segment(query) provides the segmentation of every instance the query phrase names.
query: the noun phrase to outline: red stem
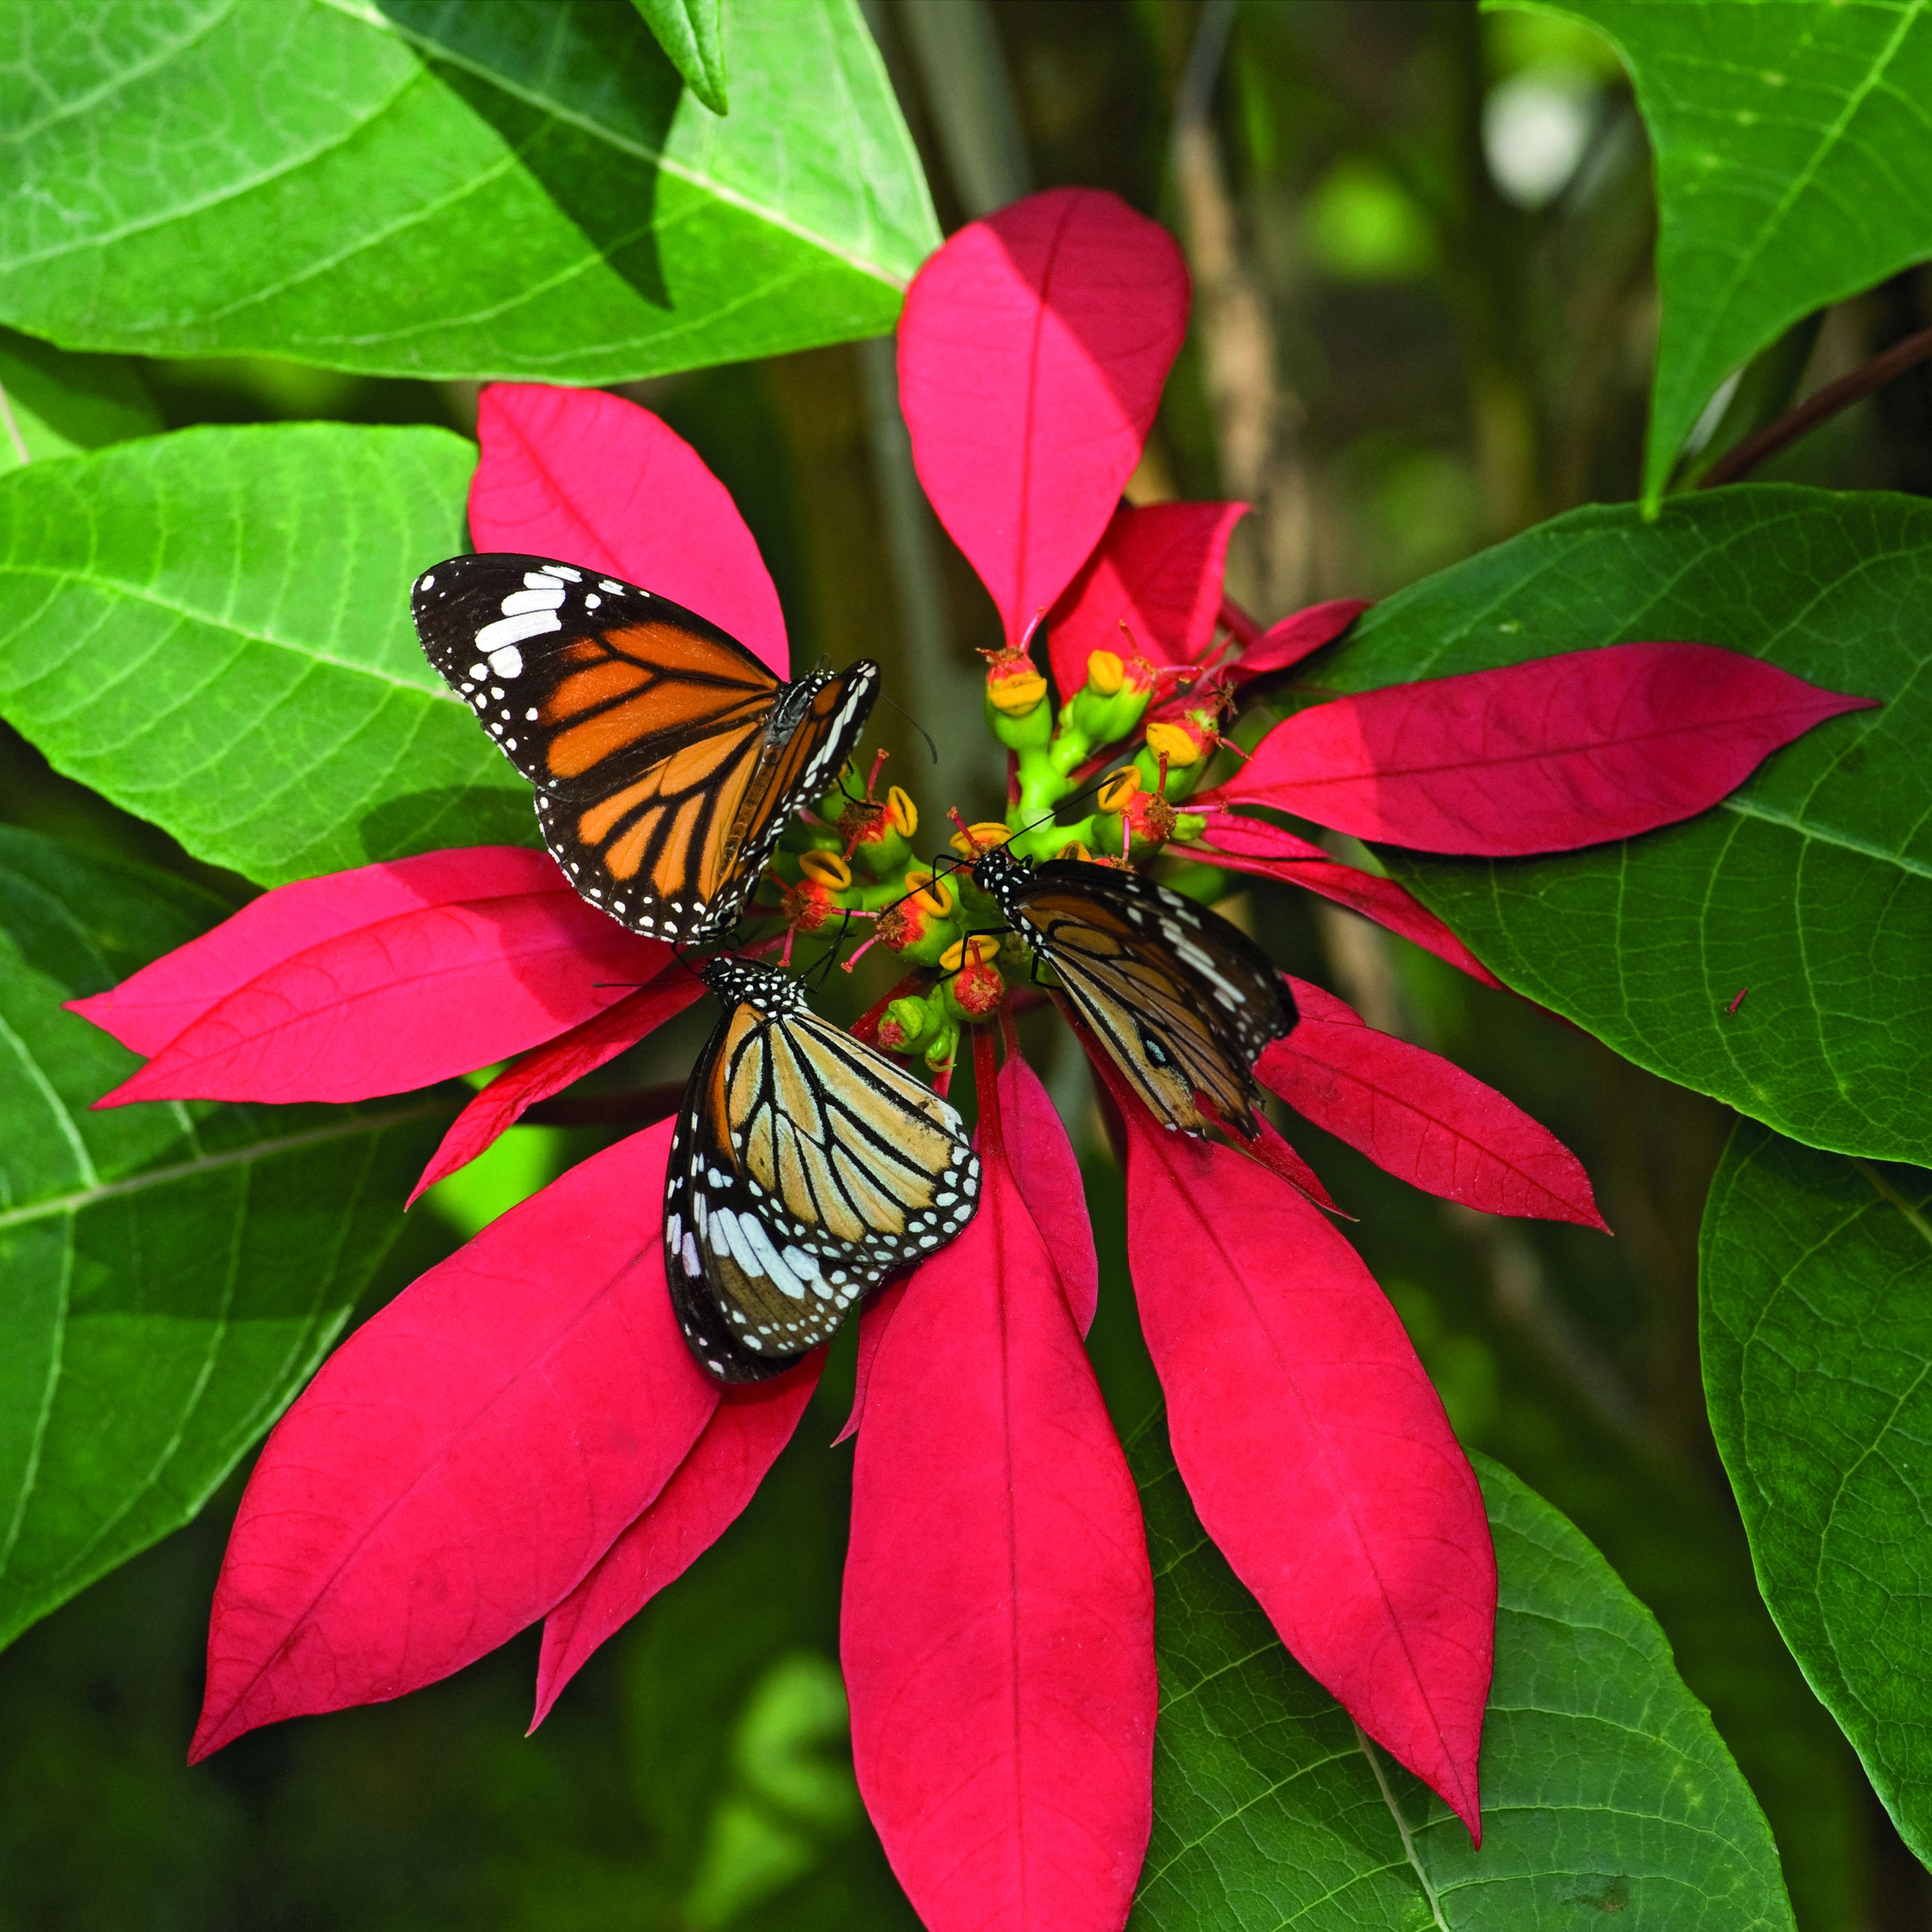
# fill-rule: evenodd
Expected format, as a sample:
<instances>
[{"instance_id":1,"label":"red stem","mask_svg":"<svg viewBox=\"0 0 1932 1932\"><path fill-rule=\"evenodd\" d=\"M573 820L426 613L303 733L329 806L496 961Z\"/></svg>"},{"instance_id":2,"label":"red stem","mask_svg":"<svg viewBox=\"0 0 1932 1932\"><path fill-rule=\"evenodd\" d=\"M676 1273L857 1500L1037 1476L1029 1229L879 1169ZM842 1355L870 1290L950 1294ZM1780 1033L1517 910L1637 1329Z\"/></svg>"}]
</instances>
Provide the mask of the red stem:
<instances>
[{"instance_id":1,"label":"red stem","mask_svg":"<svg viewBox=\"0 0 1932 1932\"><path fill-rule=\"evenodd\" d=\"M1735 482L1825 421L1883 386L1916 364L1932 357L1932 326L1905 338L1832 383L1824 386L1790 411L1735 446L1703 474L1695 487L1703 489Z\"/></svg>"}]
</instances>

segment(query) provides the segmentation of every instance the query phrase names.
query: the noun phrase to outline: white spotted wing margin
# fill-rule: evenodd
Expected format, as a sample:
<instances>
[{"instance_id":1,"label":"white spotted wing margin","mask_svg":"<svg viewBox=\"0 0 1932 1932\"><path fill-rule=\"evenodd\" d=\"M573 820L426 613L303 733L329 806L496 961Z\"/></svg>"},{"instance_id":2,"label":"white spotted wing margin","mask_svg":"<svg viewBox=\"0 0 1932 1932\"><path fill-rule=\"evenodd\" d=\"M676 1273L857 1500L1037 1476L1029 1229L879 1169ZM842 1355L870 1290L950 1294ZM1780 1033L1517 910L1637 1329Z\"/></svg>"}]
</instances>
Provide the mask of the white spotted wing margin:
<instances>
[{"instance_id":1,"label":"white spotted wing margin","mask_svg":"<svg viewBox=\"0 0 1932 1932\"><path fill-rule=\"evenodd\" d=\"M699 1364L716 1380L743 1383L778 1375L831 1336L845 1318L892 1271L926 1258L962 1231L979 1204L980 1167L958 1115L944 1101L882 1055L812 1014L790 989L783 996L727 1000L724 1016L692 1072L671 1147L664 1229L667 1277L681 1329Z\"/></svg>"}]
</instances>

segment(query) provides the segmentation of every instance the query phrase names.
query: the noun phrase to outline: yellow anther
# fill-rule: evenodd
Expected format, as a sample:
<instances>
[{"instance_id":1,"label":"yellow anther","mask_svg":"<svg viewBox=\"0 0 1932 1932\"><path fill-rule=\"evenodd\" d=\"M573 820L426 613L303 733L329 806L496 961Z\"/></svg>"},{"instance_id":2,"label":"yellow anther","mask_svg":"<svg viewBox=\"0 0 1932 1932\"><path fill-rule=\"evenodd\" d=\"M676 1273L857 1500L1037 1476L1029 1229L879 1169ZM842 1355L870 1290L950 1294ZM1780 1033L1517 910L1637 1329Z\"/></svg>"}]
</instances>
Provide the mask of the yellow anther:
<instances>
[{"instance_id":1,"label":"yellow anther","mask_svg":"<svg viewBox=\"0 0 1932 1932\"><path fill-rule=\"evenodd\" d=\"M895 785L890 787L885 802L887 819L901 835L909 838L917 832L918 814L915 802L902 788Z\"/></svg>"},{"instance_id":2,"label":"yellow anther","mask_svg":"<svg viewBox=\"0 0 1932 1932\"><path fill-rule=\"evenodd\" d=\"M1171 768L1186 767L1199 761L1203 748L1193 736L1182 726L1166 721L1156 721L1148 726L1146 733L1147 747L1158 758L1164 754Z\"/></svg>"},{"instance_id":3,"label":"yellow anther","mask_svg":"<svg viewBox=\"0 0 1932 1932\"><path fill-rule=\"evenodd\" d=\"M1141 775L1136 767L1130 765L1111 776L1100 789L1096 801L1101 811L1117 813L1123 811L1142 788Z\"/></svg>"},{"instance_id":4,"label":"yellow anther","mask_svg":"<svg viewBox=\"0 0 1932 1932\"><path fill-rule=\"evenodd\" d=\"M1000 942L993 935L974 934L953 943L940 956L939 963L941 970L948 974L958 973L968 964L984 964L990 963L998 955Z\"/></svg>"},{"instance_id":5,"label":"yellow anther","mask_svg":"<svg viewBox=\"0 0 1932 1932\"><path fill-rule=\"evenodd\" d=\"M1111 696L1120 691L1125 680L1125 665L1120 656L1111 651L1100 649L1090 654L1087 667L1087 681L1089 687L1103 696Z\"/></svg>"},{"instance_id":6,"label":"yellow anther","mask_svg":"<svg viewBox=\"0 0 1932 1932\"><path fill-rule=\"evenodd\" d=\"M841 892L850 888L853 882L851 871L845 860L838 854L824 850L811 850L800 855L798 868L805 878L833 892Z\"/></svg>"},{"instance_id":7,"label":"yellow anther","mask_svg":"<svg viewBox=\"0 0 1932 1932\"><path fill-rule=\"evenodd\" d=\"M963 832L956 832L949 842L952 850L959 856L969 860L976 858L991 847L1007 842L1012 835L1010 828L1000 821L986 821L973 824Z\"/></svg>"},{"instance_id":8,"label":"yellow anther","mask_svg":"<svg viewBox=\"0 0 1932 1932\"><path fill-rule=\"evenodd\" d=\"M942 919L951 917L957 902L949 884L936 880L935 874L928 869L916 868L904 874L904 881L910 901L931 916Z\"/></svg>"},{"instance_id":9,"label":"yellow anther","mask_svg":"<svg viewBox=\"0 0 1932 1932\"><path fill-rule=\"evenodd\" d=\"M1020 717L1030 714L1046 699L1048 688L1045 677L1036 669L1028 668L1011 675L989 674L987 682L988 698L995 709L1007 716Z\"/></svg>"}]
</instances>

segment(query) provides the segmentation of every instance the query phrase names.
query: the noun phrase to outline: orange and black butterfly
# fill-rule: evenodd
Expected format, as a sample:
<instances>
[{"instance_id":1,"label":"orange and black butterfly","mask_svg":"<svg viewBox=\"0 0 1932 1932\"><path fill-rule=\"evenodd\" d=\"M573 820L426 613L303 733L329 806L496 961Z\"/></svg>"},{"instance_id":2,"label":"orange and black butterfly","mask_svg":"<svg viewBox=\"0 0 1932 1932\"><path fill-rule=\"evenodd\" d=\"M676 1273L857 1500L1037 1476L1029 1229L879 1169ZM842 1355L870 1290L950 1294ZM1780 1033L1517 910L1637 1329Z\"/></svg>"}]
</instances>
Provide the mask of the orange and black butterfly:
<instances>
[{"instance_id":1,"label":"orange and black butterfly","mask_svg":"<svg viewBox=\"0 0 1932 1932\"><path fill-rule=\"evenodd\" d=\"M1251 1141L1260 1133L1255 1111L1263 1097L1251 1069L1270 1041L1291 1032L1298 1018L1291 994L1259 946L1227 921L1192 900L1130 870L1063 858L1028 865L998 845L977 857L972 875L1039 959L1052 968L1060 991L1152 1112L1168 1126L1198 1135L1214 1124L1232 1126Z\"/></svg>"},{"instance_id":2,"label":"orange and black butterfly","mask_svg":"<svg viewBox=\"0 0 1932 1932\"><path fill-rule=\"evenodd\" d=\"M776 1376L824 1342L892 1270L925 1259L963 1231L976 1208L981 1169L959 1117L950 1106L884 1056L812 1012L795 975L723 952L698 968L724 1007L719 1024L691 1075L670 1148L664 1232L667 1276L680 1324L696 1360L716 1379L736 1383Z\"/></svg>"},{"instance_id":3,"label":"orange and black butterfly","mask_svg":"<svg viewBox=\"0 0 1932 1932\"><path fill-rule=\"evenodd\" d=\"M878 689L878 667L869 660L786 683L715 625L667 599L590 569L513 554L488 554L452 558L424 573L413 586L412 615L428 658L536 790L536 813L548 847L581 894L634 932L680 944L703 941L729 931L791 814L833 782L864 724Z\"/></svg>"}]
</instances>

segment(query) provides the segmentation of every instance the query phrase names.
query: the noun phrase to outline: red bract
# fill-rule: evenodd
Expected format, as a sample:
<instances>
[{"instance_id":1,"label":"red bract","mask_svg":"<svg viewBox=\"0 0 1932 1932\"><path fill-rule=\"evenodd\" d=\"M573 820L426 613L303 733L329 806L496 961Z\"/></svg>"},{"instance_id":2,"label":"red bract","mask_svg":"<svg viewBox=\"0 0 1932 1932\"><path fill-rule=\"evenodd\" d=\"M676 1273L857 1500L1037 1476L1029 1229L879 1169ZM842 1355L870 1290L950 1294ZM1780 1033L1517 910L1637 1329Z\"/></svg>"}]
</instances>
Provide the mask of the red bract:
<instances>
[{"instance_id":1,"label":"red bract","mask_svg":"<svg viewBox=\"0 0 1932 1932\"><path fill-rule=\"evenodd\" d=\"M1087 1361L1054 1261L1007 1163L998 1084L981 1055L982 1205L964 1234L921 1269L877 1347L858 1444L841 1642L859 1784L897 1875L932 1932L991 1928L1112 1932L1124 1922L1151 1824L1151 1754L1156 1708L1152 1586L1135 1489Z\"/></svg>"},{"instance_id":2,"label":"red bract","mask_svg":"<svg viewBox=\"0 0 1932 1932\"><path fill-rule=\"evenodd\" d=\"M663 943L629 934L580 899L548 855L513 848L482 848L425 855L282 886L109 992L70 1005L150 1060L99 1105L184 1098L278 1102L355 1100L427 1084L520 1052L591 1016L623 997L623 986L653 978L670 956Z\"/></svg>"},{"instance_id":3,"label":"red bract","mask_svg":"<svg viewBox=\"0 0 1932 1932\"><path fill-rule=\"evenodd\" d=\"M1374 1738L1438 1792L1480 1839L1476 1758L1491 1666L1496 1572L1478 1484L1399 1320L1352 1249L1312 1206L1236 1150L1176 1135L1156 1125L1096 1056L1095 1065L1114 1088L1128 1136L1128 1254L1147 1342L1167 1401L1168 1430L1178 1466L1203 1523L1298 1660Z\"/></svg>"},{"instance_id":4,"label":"red bract","mask_svg":"<svg viewBox=\"0 0 1932 1932\"><path fill-rule=\"evenodd\" d=\"M920 479L941 519L993 596L1010 644L1017 646L1095 549L1136 464L1185 326L1189 284L1179 250L1167 232L1104 191L1060 188L1022 202L962 230L927 262L909 290L899 332L898 382Z\"/></svg>"},{"instance_id":5,"label":"red bract","mask_svg":"<svg viewBox=\"0 0 1932 1932\"><path fill-rule=\"evenodd\" d=\"M670 1306L658 1240L640 1240L634 1204L662 1200L670 1128L667 1122L596 1156L500 1219L400 1294L337 1350L272 1435L248 1486L225 1558L212 1623L206 1697L192 1754L198 1758L263 1722L398 1696L439 1679L491 1649L557 1605L662 1490L716 1408L719 1393L690 1360Z\"/></svg>"},{"instance_id":6,"label":"red bract","mask_svg":"<svg viewBox=\"0 0 1932 1932\"><path fill-rule=\"evenodd\" d=\"M1298 714L1272 730L1215 799L1275 807L1354 835L1426 851L1514 856L1568 850L1652 830L1708 808L1736 788L1768 754L1826 719L1875 702L1832 693L1744 655L1698 644L1626 644L1335 699Z\"/></svg>"},{"instance_id":7,"label":"red bract","mask_svg":"<svg viewBox=\"0 0 1932 1932\"><path fill-rule=\"evenodd\" d=\"M1315 604L1280 620L1245 646L1231 668L1237 682L1245 682L1286 670L1341 635L1370 605L1362 600L1338 599Z\"/></svg>"},{"instance_id":8,"label":"red bract","mask_svg":"<svg viewBox=\"0 0 1932 1932\"><path fill-rule=\"evenodd\" d=\"M1553 1136L1505 1098L1442 1058L1366 1025L1346 1004L1305 981L1290 978L1301 1020L1289 1037L1272 1042L1256 1066L1257 1076L1298 1113L1416 1187L1490 1214L1566 1220L1606 1230L1581 1162Z\"/></svg>"},{"instance_id":9,"label":"red bract","mask_svg":"<svg viewBox=\"0 0 1932 1932\"><path fill-rule=\"evenodd\" d=\"M640 988L606 1011L527 1054L486 1085L458 1115L404 1204L410 1205L436 1182L476 1158L529 1109L614 1058L700 998L705 989L696 978L679 974L666 983Z\"/></svg>"},{"instance_id":10,"label":"red bract","mask_svg":"<svg viewBox=\"0 0 1932 1932\"><path fill-rule=\"evenodd\" d=\"M471 485L468 520L478 550L527 552L602 571L669 598L717 624L782 676L789 664L786 631L776 592L756 544L728 493L692 448L648 410L605 394L525 384L496 384L484 390L478 420L483 455Z\"/></svg>"},{"instance_id":11,"label":"red bract","mask_svg":"<svg viewBox=\"0 0 1932 1932\"><path fill-rule=\"evenodd\" d=\"M1054 682L1063 697L1069 697L1086 682L1088 657L1104 649L1127 658L1137 652L1154 664L1187 664L1199 660L1214 637L1220 605L1220 590L1228 538L1247 506L1235 503L1172 503L1116 511L1100 544L1049 614L1048 631Z\"/></svg>"},{"instance_id":12,"label":"red bract","mask_svg":"<svg viewBox=\"0 0 1932 1932\"><path fill-rule=\"evenodd\" d=\"M657 1496L612 1544L587 1576L546 1616L532 1730L542 1723L566 1684L598 1648L709 1548L742 1510L789 1440L818 1384L822 1351L770 1383L725 1391L681 1463Z\"/></svg>"}]
</instances>

